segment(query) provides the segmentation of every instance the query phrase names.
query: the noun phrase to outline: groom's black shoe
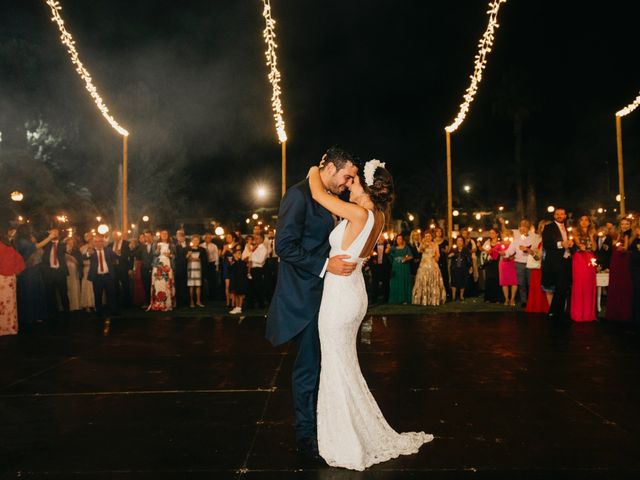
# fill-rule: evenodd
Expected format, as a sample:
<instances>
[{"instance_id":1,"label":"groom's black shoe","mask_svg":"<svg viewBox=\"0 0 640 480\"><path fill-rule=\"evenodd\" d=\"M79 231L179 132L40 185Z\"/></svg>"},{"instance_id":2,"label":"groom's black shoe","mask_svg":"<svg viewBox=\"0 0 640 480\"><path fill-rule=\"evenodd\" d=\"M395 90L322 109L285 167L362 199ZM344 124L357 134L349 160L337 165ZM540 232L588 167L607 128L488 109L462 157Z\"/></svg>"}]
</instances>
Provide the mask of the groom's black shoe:
<instances>
[{"instance_id":1,"label":"groom's black shoe","mask_svg":"<svg viewBox=\"0 0 640 480\"><path fill-rule=\"evenodd\" d=\"M317 442L315 438L308 437L298 440L296 450L299 456L306 460L317 462L323 465L326 465L326 463L319 454L318 449Z\"/></svg>"}]
</instances>

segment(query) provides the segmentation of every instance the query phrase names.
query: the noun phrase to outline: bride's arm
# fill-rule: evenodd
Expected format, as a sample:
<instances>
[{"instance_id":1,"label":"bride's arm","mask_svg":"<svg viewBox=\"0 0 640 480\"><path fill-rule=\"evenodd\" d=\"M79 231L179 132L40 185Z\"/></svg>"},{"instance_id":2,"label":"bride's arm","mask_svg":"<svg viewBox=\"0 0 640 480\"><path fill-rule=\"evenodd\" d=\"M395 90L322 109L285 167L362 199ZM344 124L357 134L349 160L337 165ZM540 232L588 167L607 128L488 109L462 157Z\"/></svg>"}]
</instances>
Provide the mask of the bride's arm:
<instances>
[{"instance_id":1,"label":"bride's arm","mask_svg":"<svg viewBox=\"0 0 640 480\"><path fill-rule=\"evenodd\" d=\"M332 213L341 218L345 218L353 223L361 224L365 223L368 217L368 213L364 208L350 202L346 202L335 196L327 193L320 177L319 167L315 166L309 170L309 183L313 199Z\"/></svg>"}]
</instances>

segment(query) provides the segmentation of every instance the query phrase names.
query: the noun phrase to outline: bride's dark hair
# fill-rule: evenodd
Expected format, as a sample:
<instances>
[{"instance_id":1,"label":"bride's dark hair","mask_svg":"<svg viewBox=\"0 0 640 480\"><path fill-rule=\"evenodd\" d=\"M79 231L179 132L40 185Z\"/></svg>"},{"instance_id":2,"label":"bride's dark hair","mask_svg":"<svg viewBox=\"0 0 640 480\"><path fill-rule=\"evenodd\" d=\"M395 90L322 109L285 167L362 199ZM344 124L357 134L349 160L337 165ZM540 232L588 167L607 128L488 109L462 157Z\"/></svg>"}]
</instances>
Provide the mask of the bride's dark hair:
<instances>
[{"instance_id":1,"label":"bride's dark hair","mask_svg":"<svg viewBox=\"0 0 640 480\"><path fill-rule=\"evenodd\" d=\"M359 178L364 190L369 196L375 207L382 212L387 212L390 208L395 198L393 178L387 169L379 166L375 170L373 178L373 184L368 186L364 177L364 168L359 168L358 173Z\"/></svg>"}]
</instances>

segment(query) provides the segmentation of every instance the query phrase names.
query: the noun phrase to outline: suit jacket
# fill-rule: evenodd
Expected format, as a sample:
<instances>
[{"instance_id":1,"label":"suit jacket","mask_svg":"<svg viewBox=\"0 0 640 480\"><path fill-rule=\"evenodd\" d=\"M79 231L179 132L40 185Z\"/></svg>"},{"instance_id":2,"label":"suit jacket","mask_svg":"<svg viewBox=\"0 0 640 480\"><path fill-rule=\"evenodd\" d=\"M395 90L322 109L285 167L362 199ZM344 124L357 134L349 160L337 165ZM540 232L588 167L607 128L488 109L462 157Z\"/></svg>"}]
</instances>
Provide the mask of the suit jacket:
<instances>
[{"instance_id":1,"label":"suit jacket","mask_svg":"<svg viewBox=\"0 0 640 480\"><path fill-rule=\"evenodd\" d=\"M378 247L379 243L375 244L372 255L367 263L370 268L381 268L384 270L389 270L391 266L389 255L386 251L389 242L383 241L382 243L384 247L382 255L382 262L383 263L379 264Z\"/></svg>"},{"instance_id":2,"label":"suit jacket","mask_svg":"<svg viewBox=\"0 0 640 480\"><path fill-rule=\"evenodd\" d=\"M323 278L320 276L327 261L330 250L328 238L334 227L334 220L331 213L312 199L308 180L304 180L288 190L281 202L276 230L275 250L280 259L276 288L270 306L267 318L266 337L273 345L278 345L290 340L312 322L316 323L323 291Z\"/></svg>"},{"instance_id":3,"label":"suit jacket","mask_svg":"<svg viewBox=\"0 0 640 480\"><path fill-rule=\"evenodd\" d=\"M558 242L562 242L563 238L560 229L556 223L552 222L545 227L542 233L542 242L545 253L542 264L543 277L545 268L548 270L559 268L564 257L565 249L561 247L558 247ZM567 239L569 235L567 231Z\"/></svg>"},{"instance_id":4,"label":"suit jacket","mask_svg":"<svg viewBox=\"0 0 640 480\"><path fill-rule=\"evenodd\" d=\"M116 263L118 258L117 256L110 247L106 247L103 249L104 253L104 259L107 266L110 277L114 279L116 278ZM94 250L92 254L85 253L85 257L90 259L90 264L89 269L87 279L93 282L97 277L98 275L98 264L99 260L98 257L97 250Z\"/></svg>"},{"instance_id":5,"label":"suit jacket","mask_svg":"<svg viewBox=\"0 0 640 480\"><path fill-rule=\"evenodd\" d=\"M108 247L112 250L116 257L116 267L118 271L122 274L128 274L128 272L131 267L131 259L132 255L129 246L129 242L123 238L120 253L120 255L117 255L114 249L115 247L115 242L110 243Z\"/></svg>"},{"instance_id":6,"label":"suit jacket","mask_svg":"<svg viewBox=\"0 0 640 480\"><path fill-rule=\"evenodd\" d=\"M138 249L139 257L142 262L142 267L149 269L152 269L153 265L155 251L153 243L151 246L150 251L151 252L147 252L147 244L139 244Z\"/></svg>"},{"instance_id":7,"label":"suit jacket","mask_svg":"<svg viewBox=\"0 0 640 480\"><path fill-rule=\"evenodd\" d=\"M62 241L58 241L57 253L59 268L58 270L66 276L68 275L68 268L67 268L65 255L66 249L66 245ZM53 247L53 242L48 242L43 248L42 268L46 269L50 269L50 260L51 250Z\"/></svg>"}]
</instances>

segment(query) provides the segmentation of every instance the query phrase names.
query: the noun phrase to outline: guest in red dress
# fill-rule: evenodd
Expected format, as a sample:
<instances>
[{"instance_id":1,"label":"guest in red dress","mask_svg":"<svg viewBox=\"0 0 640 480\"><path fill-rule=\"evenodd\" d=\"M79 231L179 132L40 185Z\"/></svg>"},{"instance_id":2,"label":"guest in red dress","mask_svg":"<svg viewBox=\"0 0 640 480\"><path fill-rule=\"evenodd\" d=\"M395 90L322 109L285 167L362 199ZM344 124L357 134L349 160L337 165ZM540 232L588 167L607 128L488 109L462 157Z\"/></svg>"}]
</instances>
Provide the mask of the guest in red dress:
<instances>
[{"instance_id":1,"label":"guest in red dress","mask_svg":"<svg viewBox=\"0 0 640 480\"><path fill-rule=\"evenodd\" d=\"M542 251L542 241L532 248L529 261L532 265L528 266L530 273L529 291L526 309L526 313L548 313L549 306L546 294L542 289L541 283L542 275L541 265ZM538 235L540 239L545 226L551 222L548 220L541 220L538 225Z\"/></svg>"},{"instance_id":2,"label":"guest in red dress","mask_svg":"<svg viewBox=\"0 0 640 480\"><path fill-rule=\"evenodd\" d=\"M572 283L570 307L570 318L575 321L595 321L596 317L596 262L594 252L596 247L595 234L595 229L590 219L586 214L579 217L579 224L573 235L574 245L577 250L572 256Z\"/></svg>"},{"instance_id":3,"label":"guest in red dress","mask_svg":"<svg viewBox=\"0 0 640 480\"><path fill-rule=\"evenodd\" d=\"M618 236L614 244L610 266L610 276L606 309L606 321L621 321L628 322L632 320L632 294L633 290L630 265L630 255L628 249L631 242L631 223L629 219L623 218L620 222L620 228Z\"/></svg>"}]
</instances>

